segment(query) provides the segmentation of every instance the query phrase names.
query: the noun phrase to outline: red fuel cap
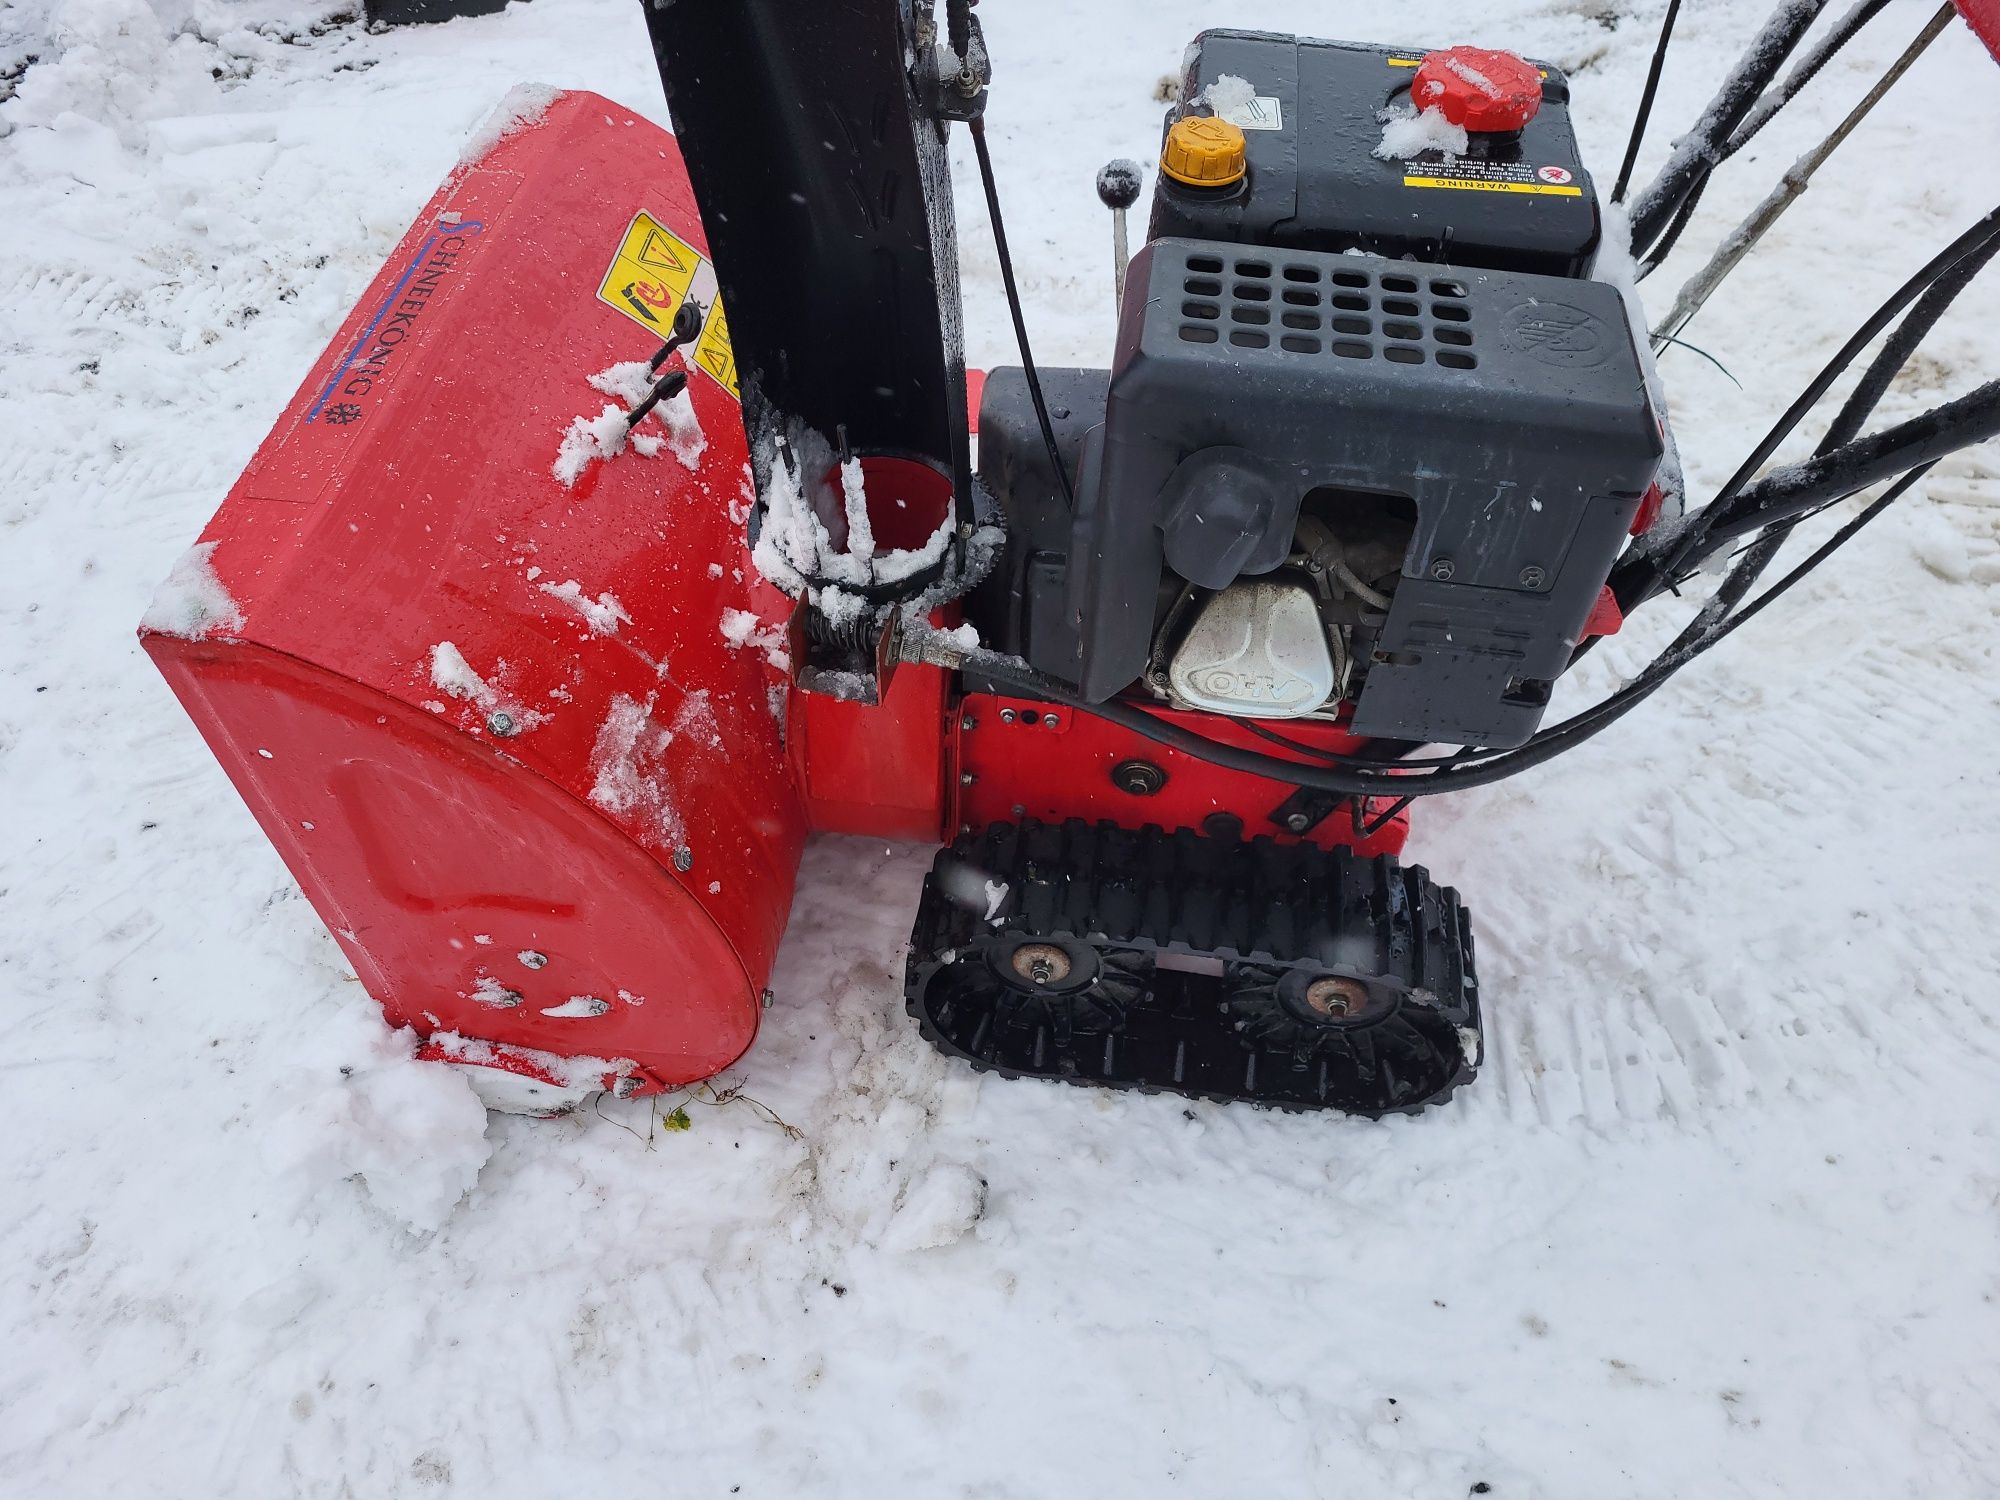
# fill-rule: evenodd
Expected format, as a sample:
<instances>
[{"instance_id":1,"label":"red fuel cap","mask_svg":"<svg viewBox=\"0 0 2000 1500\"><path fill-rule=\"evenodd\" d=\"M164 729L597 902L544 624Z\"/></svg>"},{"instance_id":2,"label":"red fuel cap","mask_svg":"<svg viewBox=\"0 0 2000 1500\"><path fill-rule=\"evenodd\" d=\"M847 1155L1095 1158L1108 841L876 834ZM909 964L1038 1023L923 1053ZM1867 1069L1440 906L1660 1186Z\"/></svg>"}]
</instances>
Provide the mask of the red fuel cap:
<instances>
[{"instance_id":1,"label":"red fuel cap","mask_svg":"<svg viewBox=\"0 0 2000 1500\"><path fill-rule=\"evenodd\" d=\"M1479 133L1520 130L1536 113L1542 100L1539 70L1513 53L1466 46L1459 46L1429 53L1418 67L1411 89L1411 99L1418 109L1437 107L1449 122Z\"/></svg>"}]
</instances>

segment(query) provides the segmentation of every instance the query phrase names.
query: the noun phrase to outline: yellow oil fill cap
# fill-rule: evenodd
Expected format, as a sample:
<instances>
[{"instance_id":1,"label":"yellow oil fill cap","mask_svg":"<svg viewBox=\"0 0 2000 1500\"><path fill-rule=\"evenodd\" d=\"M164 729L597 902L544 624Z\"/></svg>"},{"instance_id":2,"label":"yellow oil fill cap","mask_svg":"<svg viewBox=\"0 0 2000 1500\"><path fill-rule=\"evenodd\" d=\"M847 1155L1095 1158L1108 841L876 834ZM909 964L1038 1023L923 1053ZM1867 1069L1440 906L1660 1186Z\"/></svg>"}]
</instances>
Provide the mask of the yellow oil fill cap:
<instances>
[{"instance_id":1,"label":"yellow oil fill cap","mask_svg":"<svg viewBox=\"0 0 2000 1500\"><path fill-rule=\"evenodd\" d=\"M1175 181L1195 187L1224 187L1241 180L1246 173L1244 132L1236 125L1211 116L1189 116L1176 120L1169 128L1160 159L1161 170Z\"/></svg>"}]
</instances>

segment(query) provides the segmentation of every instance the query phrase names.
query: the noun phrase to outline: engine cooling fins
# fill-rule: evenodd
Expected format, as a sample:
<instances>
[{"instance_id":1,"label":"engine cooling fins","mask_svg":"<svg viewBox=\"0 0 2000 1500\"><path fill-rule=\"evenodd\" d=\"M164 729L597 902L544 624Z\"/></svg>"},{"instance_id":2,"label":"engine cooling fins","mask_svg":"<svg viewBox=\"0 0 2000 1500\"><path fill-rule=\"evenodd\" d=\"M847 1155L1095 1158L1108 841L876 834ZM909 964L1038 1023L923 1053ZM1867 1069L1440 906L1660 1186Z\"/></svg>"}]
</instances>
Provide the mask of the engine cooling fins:
<instances>
[{"instance_id":1,"label":"engine cooling fins","mask_svg":"<svg viewBox=\"0 0 2000 1500\"><path fill-rule=\"evenodd\" d=\"M1436 885L1422 868L1262 838L1243 841L1074 821L994 825L941 851L924 886L906 972L906 1005L933 1046L984 1071L1299 1110L1330 1109L1371 1117L1416 1111L1443 1100L1475 1074L1482 1052L1470 924L1454 890Z\"/></svg>"}]
</instances>

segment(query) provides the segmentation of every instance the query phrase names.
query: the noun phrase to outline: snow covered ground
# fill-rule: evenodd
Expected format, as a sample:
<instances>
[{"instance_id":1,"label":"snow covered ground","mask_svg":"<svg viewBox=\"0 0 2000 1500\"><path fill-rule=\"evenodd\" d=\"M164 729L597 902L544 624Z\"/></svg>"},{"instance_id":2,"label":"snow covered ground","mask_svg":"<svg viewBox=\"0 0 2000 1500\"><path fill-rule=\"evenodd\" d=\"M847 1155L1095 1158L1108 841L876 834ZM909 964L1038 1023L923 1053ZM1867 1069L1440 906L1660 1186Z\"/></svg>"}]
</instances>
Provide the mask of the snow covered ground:
<instances>
[{"instance_id":1,"label":"snow covered ground","mask_svg":"<svg viewBox=\"0 0 2000 1500\"><path fill-rule=\"evenodd\" d=\"M0 1100L0 1493L10 1497L772 1496L1976 1497L2000 1483L2000 802L1995 780L2000 457L1951 462L1821 576L1597 742L1521 780L1424 809L1415 852L1467 893L1478 921L1491 1037L1485 1076L1443 1111L1379 1125L978 1080L930 1054L901 1015L900 950L928 851L836 840L812 848L764 1035L727 1081L746 1092L670 1132L642 1102L548 1123L484 1117L460 1081L407 1060L132 639L133 625L347 307L487 110L518 80L591 88L664 119L636 0L543 0L448 26L369 36L327 0L20 0L0 17L0 289ZM997 160L1042 358L1103 361L1111 335L1107 227L1090 183L1103 159L1151 154L1161 81L1205 22L1404 42L1512 45L1571 69L1587 157L1610 178L1662 4L1604 0L1402 5L988 0ZM1689 331L1744 387L1682 350L1665 362L1696 493L1711 488L1868 306L1999 196L2000 73L1955 25ZM1900 0L1713 186L1664 294L1918 28L1931 6ZM1992 375L2000 278L1988 276L1890 399L1894 416ZM1690 5L1661 96L1668 127L1691 118L1765 0ZM959 161L970 356L1013 358L978 195ZM1674 623L1652 620L1592 658L1580 691L1600 692Z\"/></svg>"}]
</instances>

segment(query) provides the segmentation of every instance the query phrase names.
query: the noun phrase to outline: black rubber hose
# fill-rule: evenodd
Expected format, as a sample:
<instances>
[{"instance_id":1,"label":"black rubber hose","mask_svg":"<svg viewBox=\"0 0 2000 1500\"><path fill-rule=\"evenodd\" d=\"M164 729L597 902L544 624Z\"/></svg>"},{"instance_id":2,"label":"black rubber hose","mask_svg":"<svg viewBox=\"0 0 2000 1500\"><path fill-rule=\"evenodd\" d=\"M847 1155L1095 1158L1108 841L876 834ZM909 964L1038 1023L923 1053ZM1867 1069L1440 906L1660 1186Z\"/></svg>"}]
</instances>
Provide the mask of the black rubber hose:
<instances>
[{"instance_id":1,"label":"black rubber hose","mask_svg":"<svg viewBox=\"0 0 2000 1500\"><path fill-rule=\"evenodd\" d=\"M1833 421L1827 436L1833 445L1845 444L1857 435L1880 402L1887 389L1946 310L2000 249L2000 233L1995 234L1981 247L1972 251L1939 277L1919 299L1877 355Z\"/></svg>"},{"instance_id":2,"label":"black rubber hose","mask_svg":"<svg viewBox=\"0 0 2000 1500\"><path fill-rule=\"evenodd\" d=\"M1635 114L1624 155L1611 196L1612 203L1623 203L1640 148L1647 128L1680 6L1680 0L1669 0L1652 56L1648 73Z\"/></svg>"},{"instance_id":3,"label":"black rubber hose","mask_svg":"<svg viewBox=\"0 0 2000 1500\"><path fill-rule=\"evenodd\" d=\"M1719 159L1727 160L1743 148L1784 106L1788 104L1863 27L1886 7L1887 0L1861 0L1838 20L1825 36L1808 49L1780 86L1763 97L1722 147Z\"/></svg>"},{"instance_id":4,"label":"black rubber hose","mask_svg":"<svg viewBox=\"0 0 2000 1500\"><path fill-rule=\"evenodd\" d=\"M981 116L969 122L1004 288L1022 362L1024 376L1048 453L1068 511L1073 515L1076 507L1073 486L1056 439L1032 354L1003 222L992 163Z\"/></svg>"},{"instance_id":5,"label":"black rubber hose","mask_svg":"<svg viewBox=\"0 0 2000 1500\"><path fill-rule=\"evenodd\" d=\"M1858 491L1917 465L1927 465L1952 452L2000 434L2000 379L1911 419L1769 474L1740 492L1730 517L1709 529L1708 537L1717 547Z\"/></svg>"},{"instance_id":6,"label":"black rubber hose","mask_svg":"<svg viewBox=\"0 0 2000 1500\"><path fill-rule=\"evenodd\" d=\"M1708 175L1704 174L1694 185L1664 233L1645 259L1635 266L1634 281L1642 281L1652 274L1668 257L1697 211L1709 181Z\"/></svg>"},{"instance_id":7,"label":"black rubber hose","mask_svg":"<svg viewBox=\"0 0 2000 1500\"><path fill-rule=\"evenodd\" d=\"M1982 249L2000 230L2000 206L1996 206L1953 240L1881 303L1805 388L1717 494L1714 500L1676 537L1657 548L1633 549L1613 570L1609 582L1622 612L1628 613L1669 588L1716 549L1705 543L1710 530L1731 520L1736 497L1830 387L1902 310L1969 254Z\"/></svg>"},{"instance_id":8,"label":"black rubber hose","mask_svg":"<svg viewBox=\"0 0 2000 1500\"><path fill-rule=\"evenodd\" d=\"M1679 139L1665 167L1638 196L1631 211L1632 249L1635 259L1649 259L1655 243L1691 193L1707 175L1730 138L1757 103L1777 71L1817 19L1828 0L1782 0L1689 133Z\"/></svg>"}]
</instances>

